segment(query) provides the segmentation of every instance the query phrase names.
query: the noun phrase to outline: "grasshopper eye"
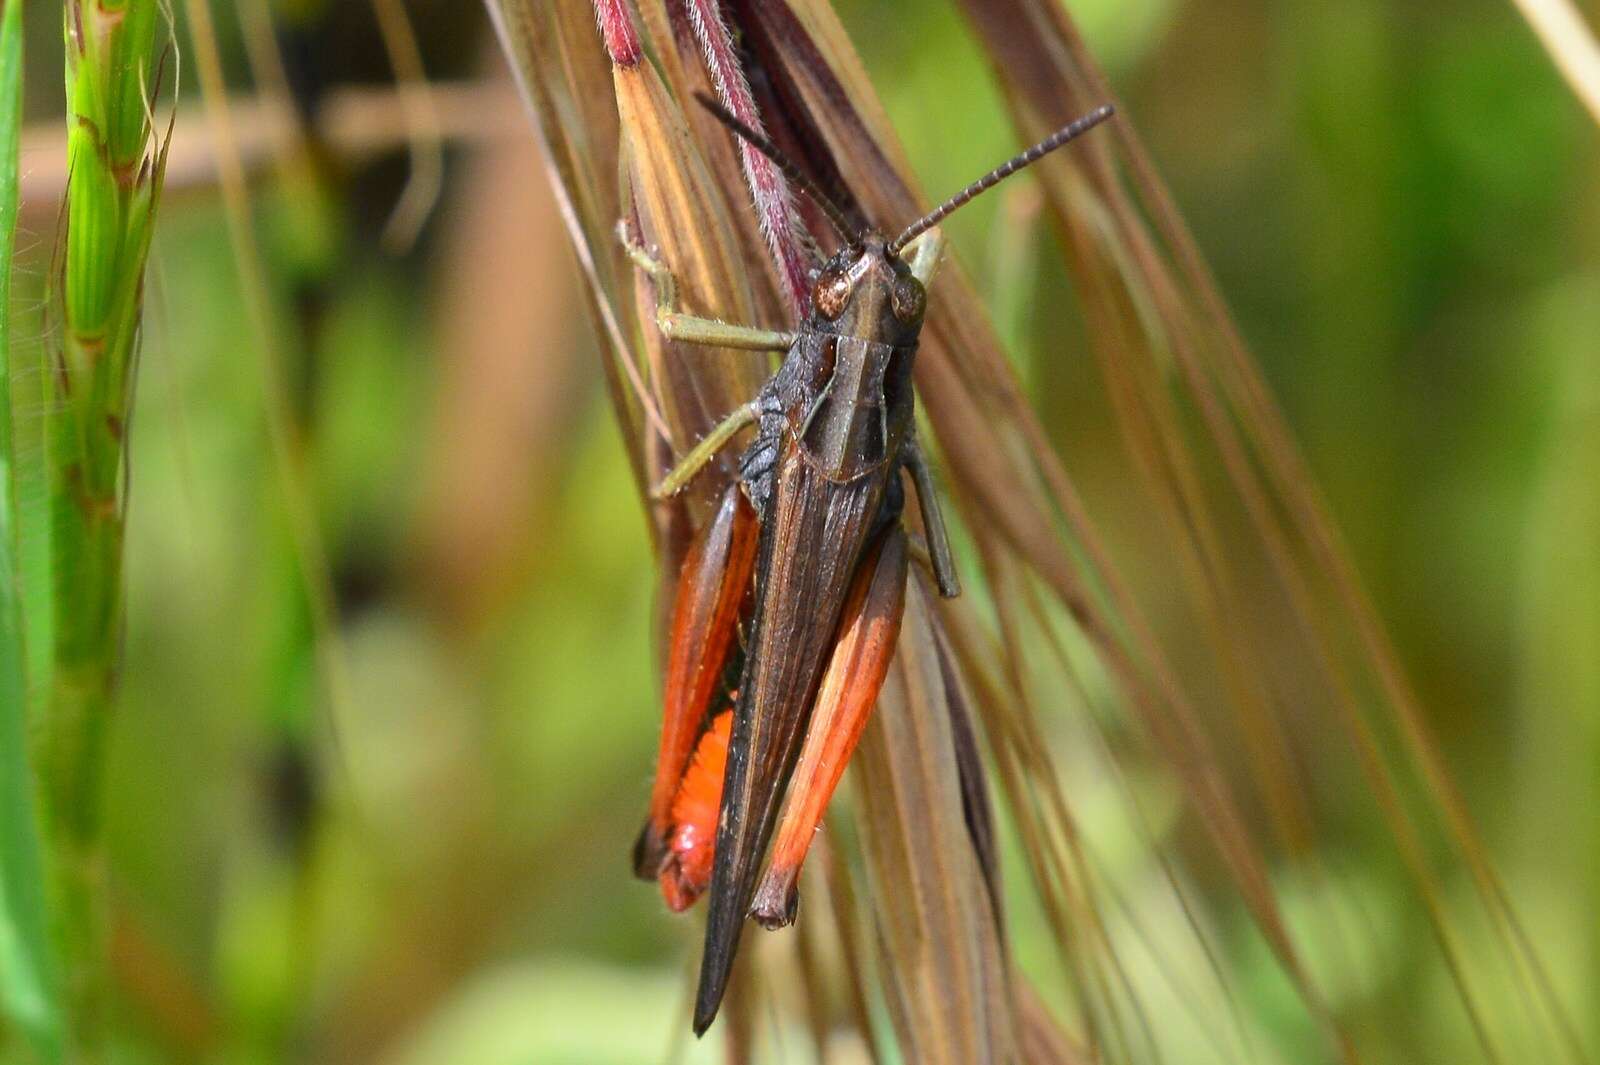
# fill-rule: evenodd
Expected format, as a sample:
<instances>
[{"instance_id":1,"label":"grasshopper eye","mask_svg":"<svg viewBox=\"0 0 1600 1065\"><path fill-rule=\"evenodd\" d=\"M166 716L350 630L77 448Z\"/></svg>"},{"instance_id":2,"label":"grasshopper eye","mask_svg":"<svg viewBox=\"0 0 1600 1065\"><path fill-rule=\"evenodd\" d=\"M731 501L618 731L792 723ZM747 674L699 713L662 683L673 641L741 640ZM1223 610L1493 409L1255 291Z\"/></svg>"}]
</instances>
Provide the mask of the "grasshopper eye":
<instances>
[{"instance_id":1,"label":"grasshopper eye","mask_svg":"<svg viewBox=\"0 0 1600 1065\"><path fill-rule=\"evenodd\" d=\"M814 310L825 318L831 320L838 318L848 304L853 291L853 282L846 272L839 270L825 272L817 281L812 291L812 303Z\"/></svg>"},{"instance_id":2,"label":"grasshopper eye","mask_svg":"<svg viewBox=\"0 0 1600 1065\"><path fill-rule=\"evenodd\" d=\"M891 294L891 307L895 318L903 324L910 325L921 321L925 313L926 297L923 285L913 277L903 277L896 282Z\"/></svg>"}]
</instances>

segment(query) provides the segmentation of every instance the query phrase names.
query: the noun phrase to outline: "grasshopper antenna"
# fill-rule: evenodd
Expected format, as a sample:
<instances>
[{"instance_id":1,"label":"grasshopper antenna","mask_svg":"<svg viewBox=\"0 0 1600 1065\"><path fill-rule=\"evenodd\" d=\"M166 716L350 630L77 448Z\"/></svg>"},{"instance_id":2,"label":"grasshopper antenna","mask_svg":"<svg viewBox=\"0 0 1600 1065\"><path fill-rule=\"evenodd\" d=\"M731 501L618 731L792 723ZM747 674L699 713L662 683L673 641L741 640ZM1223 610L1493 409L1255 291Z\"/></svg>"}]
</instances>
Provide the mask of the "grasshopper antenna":
<instances>
[{"instance_id":1,"label":"grasshopper antenna","mask_svg":"<svg viewBox=\"0 0 1600 1065\"><path fill-rule=\"evenodd\" d=\"M851 225L842 210L769 139L751 128L706 94L696 92L695 99L725 126L775 164L785 177L807 195L823 212L832 227L845 244L856 244L858 235L853 233Z\"/></svg>"},{"instance_id":2,"label":"grasshopper antenna","mask_svg":"<svg viewBox=\"0 0 1600 1065\"><path fill-rule=\"evenodd\" d=\"M885 248L888 253L897 254L912 240L979 195L1013 174L1080 136L1114 115L1114 106L1104 105L1065 126L1050 136L1024 151L977 180L908 226Z\"/></svg>"}]
</instances>

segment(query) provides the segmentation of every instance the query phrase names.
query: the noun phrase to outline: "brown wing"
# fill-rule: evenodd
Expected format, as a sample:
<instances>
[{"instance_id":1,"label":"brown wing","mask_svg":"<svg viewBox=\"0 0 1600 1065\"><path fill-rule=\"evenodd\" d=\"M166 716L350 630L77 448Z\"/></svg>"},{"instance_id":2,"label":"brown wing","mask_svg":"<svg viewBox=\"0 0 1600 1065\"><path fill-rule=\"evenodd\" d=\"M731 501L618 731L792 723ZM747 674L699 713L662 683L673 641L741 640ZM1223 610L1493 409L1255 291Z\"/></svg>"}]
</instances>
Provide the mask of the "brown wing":
<instances>
[{"instance_id":1,"label":"brown wing","mask_svg":"<svg viewBox=\"0 0 1600 1065\"><path fill-rule=\"evenodd\" d=\"M883 477L868 477L846 484L831 482L796 453L792 436L785 441L759 546L755 616L736 708L721 805L707 928L694 1021L696 1034L705 1032L718 1011L783 793L794 767L824 665L830 654L846 594L882 501L886 483Z\"/></svg>"}]
</instances>

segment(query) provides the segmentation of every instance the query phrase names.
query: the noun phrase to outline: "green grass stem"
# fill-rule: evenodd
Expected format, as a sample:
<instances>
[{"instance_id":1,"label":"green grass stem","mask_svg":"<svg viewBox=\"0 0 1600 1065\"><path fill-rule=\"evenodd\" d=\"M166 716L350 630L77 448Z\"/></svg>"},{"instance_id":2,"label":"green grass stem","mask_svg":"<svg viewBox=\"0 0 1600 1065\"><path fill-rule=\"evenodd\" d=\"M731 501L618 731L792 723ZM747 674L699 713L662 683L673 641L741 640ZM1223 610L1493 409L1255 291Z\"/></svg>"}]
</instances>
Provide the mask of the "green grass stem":
<instances>
[{"instance_id":1,"label":"green grass stem","mask_svg":"<svg viewBox=\"0 0 1600 1065\"><path fill-rule=\"evenodd\" d=\"M164 166L164 148L154 135L151 104L160 67L151 62L159 9L155 0L72 0L65 10L69 188L52 301L62 328L50 383L54 391L48 435L54 625L49 707L38 731L38 753L58 912L56 922L65 970L70 1039L74 1060L95 1060L102 1037L101 784L107 735L114 705L123 607L122 559L126 505L125 444L135 376L145 268Z\"/></svg>"}]
</instances>

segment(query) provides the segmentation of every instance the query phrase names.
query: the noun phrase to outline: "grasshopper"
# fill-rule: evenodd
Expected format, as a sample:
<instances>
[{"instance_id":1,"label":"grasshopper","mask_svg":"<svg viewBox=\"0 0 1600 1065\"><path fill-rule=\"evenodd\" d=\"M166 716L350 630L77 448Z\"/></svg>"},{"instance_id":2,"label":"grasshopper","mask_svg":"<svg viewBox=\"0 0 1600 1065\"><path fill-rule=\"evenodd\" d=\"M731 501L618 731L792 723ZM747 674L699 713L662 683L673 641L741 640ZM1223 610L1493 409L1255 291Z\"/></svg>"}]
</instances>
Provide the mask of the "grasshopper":
<instances>
[{"instance_id":1,"label":"grasshopper","mask_svg":"<svg viewBox=\"0 0 1600 1065\"><path fill-rule=\"evenodd\" d=\"M710 905L694 1018L695 1033L704 1034L720 1007L746 916L771 929L795 920L799 869L887 674L900 625L911 546L899 520L905 504L902 470L910 474L926 536L926 561L942 597L957 596L960 586L928 464L916 438L912 374L930 286L944 246L938 223L976 195L1111 117L1109 105L1079 119L987 174L889 239L875 230L853 231L842 212L766 139L703 96L700 101L737 135L770 158L823 210L845 244L814 273L806 315L794 331L771 331L694 317L677 309L672 272L619 228L628 253L655 285L658 329L670 340L727 348L786 352L780 367L755 398L728 416L676 464L653 493L660 499L682 491L719 451L752 425L755 432L738 465L739 475L686 555L675 598L665 682L664 723L649 817L633 853L636 873L659 882L671 909L684 909L709 887Z\"/></svg>"}]
</instances>

